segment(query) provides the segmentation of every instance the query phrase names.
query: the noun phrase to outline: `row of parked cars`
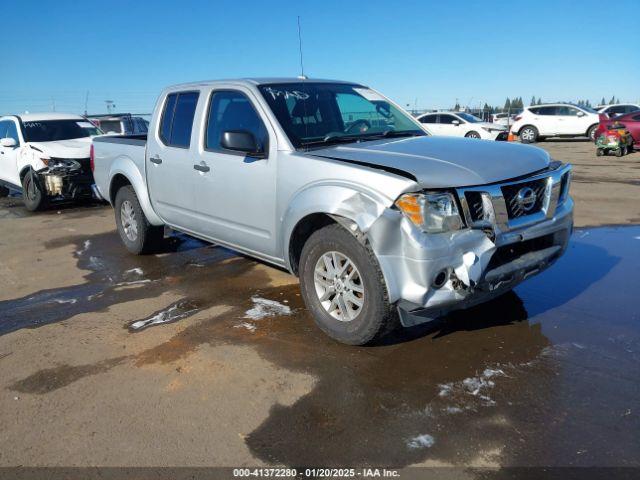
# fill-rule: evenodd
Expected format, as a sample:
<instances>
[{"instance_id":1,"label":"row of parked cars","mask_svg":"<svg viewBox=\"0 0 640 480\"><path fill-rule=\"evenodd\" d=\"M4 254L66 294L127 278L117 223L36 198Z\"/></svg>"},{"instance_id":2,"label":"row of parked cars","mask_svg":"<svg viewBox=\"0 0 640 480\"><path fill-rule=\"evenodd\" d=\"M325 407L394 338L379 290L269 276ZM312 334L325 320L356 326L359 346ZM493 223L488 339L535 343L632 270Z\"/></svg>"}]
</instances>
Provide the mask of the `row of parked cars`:
<instances>
[{"instance_id":1,"label":"row of parked cars","mask_svg":"<svg viewBox=\"0 0 640 480\"><path fill-rule=\"evenodd\" d=\"M434 135L441 135L493 140L507 140L509 131L519 137L523 143L534 143L549 137L587 137L595 142L596 132L601 121L614 118L627 121L637 121L637 116L640 112L640 106L633 104L620 104L603 106L597 110L588 107L564 103L533 105L525 108L518 114L511 116L507 114L494 118L494 122L486 122L470 113L449 111L425 113L419 116L418 120L425 125L426 129Z\"/></svg>"}]
</instances>

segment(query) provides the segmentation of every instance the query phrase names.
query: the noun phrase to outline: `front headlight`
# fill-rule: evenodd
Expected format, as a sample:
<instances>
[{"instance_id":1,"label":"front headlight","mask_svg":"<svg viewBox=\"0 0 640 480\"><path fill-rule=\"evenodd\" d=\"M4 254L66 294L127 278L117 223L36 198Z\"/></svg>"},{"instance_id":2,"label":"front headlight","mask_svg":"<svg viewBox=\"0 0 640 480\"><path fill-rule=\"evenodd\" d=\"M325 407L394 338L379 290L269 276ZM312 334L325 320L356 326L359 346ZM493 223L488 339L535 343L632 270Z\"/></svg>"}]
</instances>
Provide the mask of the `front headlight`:
<instances>
[{"instance_id":1,"label":"front headlight","mask_svg":"<svg viewBox=\"0 0 640 480\"><path fill-rule=\"evenodd\" d=\"M463 225L454 196L450 193L446 192L433 192L431 193L411 193L405 194L399 197L395 204L413 223L427 233L438 233L462 229Z\"/></svg>"}]
</instances>

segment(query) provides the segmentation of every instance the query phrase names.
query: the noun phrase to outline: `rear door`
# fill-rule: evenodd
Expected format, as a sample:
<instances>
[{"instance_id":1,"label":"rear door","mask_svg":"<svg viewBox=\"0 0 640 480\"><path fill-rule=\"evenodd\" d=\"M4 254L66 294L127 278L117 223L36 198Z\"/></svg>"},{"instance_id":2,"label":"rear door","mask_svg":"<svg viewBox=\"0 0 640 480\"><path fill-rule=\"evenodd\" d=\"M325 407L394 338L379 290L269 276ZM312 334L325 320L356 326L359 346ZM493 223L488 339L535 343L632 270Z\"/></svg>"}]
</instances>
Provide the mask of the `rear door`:
<instances>
[{"instance_id":1,"label":"rear door","mask_svg":"<svg viewBox=\"0 0 640 480\"><path fill-rule=\"evenodd\" d=\"M15 140L16 144L12 147L5 147L0 144L0 179L10 183L16 186L21 186L17 164L17 157L21 141L18 131L18 126L17 121L10 119L6 119L0 122L0 138L11 138Z\"/></svg>"},{"instance_id":2,"label":"rear door","mask_svg":"<svg viewBox=\"0 0 640 480\"><path fill-rule=\"evenodd\" d=\"M187 231L198 232L199 228L198 214L195 207L195 177L193 167L197 157L197 142L193 141L194 120L200 95L200 91L182 91L170 93L166 96L157 129L148 137L146 159L146 170L150 197L154 210L168 225Z\"/></svg>"},{"instance_id":3,"label":"rear door","mask_svg":"<svg viewBox=\"0 0 640 480\"><path fill-rule=\"evenodd\" d=\"M276 195L277 149L274 131L261 107L250 90L237 86L212 89L207 103L200 145L200 155L192 167L192 175L196 180L196 205L201 216L203 233L212 239L271 257L277 257L275 232L276 218ZM225 149L221 144L221 138L224 131L247 131L253 134L259 146L266 154L266 158L254 158L241 153Z\"/></svg>"},{"instance_id":4,"label":"rear door","mask_svg":"<svg viewBox=\"0 0 640 480\"><path fill-rule=\"evenodd\" d=\"M534 124L538 130L540 135L554 135L559 133L559 125L557 113L557 107L553 106L543 106L541 107L536 107L536 113L534 115ZM532 113L533 109L531 109Z\"/></svg>"}]
</instances>

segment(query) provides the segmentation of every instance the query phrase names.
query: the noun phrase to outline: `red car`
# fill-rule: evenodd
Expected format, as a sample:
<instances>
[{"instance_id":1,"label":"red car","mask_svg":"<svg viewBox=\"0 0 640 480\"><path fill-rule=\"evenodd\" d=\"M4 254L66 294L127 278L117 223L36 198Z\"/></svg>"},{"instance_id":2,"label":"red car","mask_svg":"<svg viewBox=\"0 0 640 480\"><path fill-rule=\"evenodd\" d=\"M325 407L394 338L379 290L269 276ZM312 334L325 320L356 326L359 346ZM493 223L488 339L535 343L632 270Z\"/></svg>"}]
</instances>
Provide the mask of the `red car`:
<instances>
[{"instance_id":1,"label":"red car","mask_svg":"<svg viewBox=\"0 0 640 480\"><path fill-rule=\"evenodd\" d=\"M619 116L614 119L609 118L606 114L599 114L600 122L594 136L595 141L601 134L606 132L608 126L612 125L614 121L619 123L625 126L632 136L635 149L640 149L640 111L636 111Z\"/></svg>"}]
</instances>

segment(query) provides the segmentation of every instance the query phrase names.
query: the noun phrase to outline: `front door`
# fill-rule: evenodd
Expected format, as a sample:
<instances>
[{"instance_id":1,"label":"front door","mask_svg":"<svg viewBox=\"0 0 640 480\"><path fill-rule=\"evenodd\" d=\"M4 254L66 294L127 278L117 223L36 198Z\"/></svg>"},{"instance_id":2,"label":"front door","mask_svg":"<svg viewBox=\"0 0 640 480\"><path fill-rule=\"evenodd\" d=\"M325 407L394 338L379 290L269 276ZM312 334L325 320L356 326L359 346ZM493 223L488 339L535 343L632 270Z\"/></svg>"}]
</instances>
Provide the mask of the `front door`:
<instances>
[{"instance_id":1,"label":"front door","mask_svg":"<svg viewBox=\"0 0 640 480\"><path fill-rule=\"evenodd\" d=\"M197 178L196 203L201 216L203 232L212 239L266 256L277 257L275 228L276 224L276 164L277 149L275 134L264 113L254 100L252 92L238 87L212 90L206 113L206 125L199 161L195 162L193 174ZM253 134L260 149L266 153L266 158L256 158L226 149L221 145L222 134L227 131L246 131Z\"/></svg>"},{"instance_id":2,"label":"front door","mask_svg":"<svg viewBox=\"0 0 640 480\"><path fill-rule=\"evenodd\" d=\"M197 232L199 228L198 214L195 207L195 179L193 167L197 157L197 142L192 141L193 124L200 92L188 91L168 94L165 100L162 116L153 137L149 136L147 143L146 163L147 179L150 197L154 210L168 225L188 231Z\"/></svg>"},{"instance_id":3,"label":"front door","mask_svg":"<svg viewBox=\"0 0 640 480\"><path fill-rule=\"evenodd\" d=\"M9 119L0 121L0 138L10 138L15 141L15 145L11 147L5 147L0 144L0 179L13 185L19 187L21 186L17 164L17 156L20 145L20 141L17 124L14 120Z\"/></svg>"},{"instance_id":4,"label":"front door","mask_svg":"<svg viewBox=\"0 0 640 480\"><path fill-rule=\"evenodd\" d=\"M557 108L558 133L562 135L572 135L583 134L587 130L587 126L582 127L585 122L583 118L585 114L576 108L569 106L561 106Z\"/></svg>"}]
</instances>

